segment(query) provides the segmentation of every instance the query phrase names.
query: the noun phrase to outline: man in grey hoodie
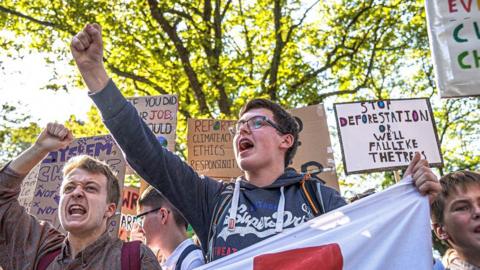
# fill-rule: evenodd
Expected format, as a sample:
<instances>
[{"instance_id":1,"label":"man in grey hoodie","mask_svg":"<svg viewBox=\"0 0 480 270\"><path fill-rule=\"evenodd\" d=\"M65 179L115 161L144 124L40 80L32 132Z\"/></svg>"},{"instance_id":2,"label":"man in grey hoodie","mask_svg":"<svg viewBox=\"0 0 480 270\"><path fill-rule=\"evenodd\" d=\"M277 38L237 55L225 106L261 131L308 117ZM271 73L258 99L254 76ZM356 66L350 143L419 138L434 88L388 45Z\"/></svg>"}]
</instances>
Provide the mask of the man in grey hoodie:
<instances>
[{"instance_id":1,"label":"man in grey hoodie","mask_svg":"<svg viewBox=\"0 0 480 270\"><path fill-rule=\"evenodd\" d=\"M244 177L239 177L234 184L224 184L208 177L199 176L191 167L177 156L162 147L153 134L138 115L134 107L127 102L113 82L109 78L103 65L103 46L100 26L96 24L89 24L73 38L71 44L72 53L81 74L90 91L90 95L102 114L104 122L126 155L128 161L134 170L153 186L163 193L182 213L195 230L210 261L220 258L264 240L286 229L294 227L314 217L317 213L305 197L302 187L304 176L287 167L296 151L299 130L295 119L277 104L263 99L257 99L250 102L242 109L239 120L232 132L234 136L234 150L237 163L244 172ZM436 177L430 170L426 161L418 161L419 157L410 170L421 192L436 191ZM321 185L319 188L323 212L331 211L346 204L344 200L334 189Z\"/></svg>"}]
</instances>

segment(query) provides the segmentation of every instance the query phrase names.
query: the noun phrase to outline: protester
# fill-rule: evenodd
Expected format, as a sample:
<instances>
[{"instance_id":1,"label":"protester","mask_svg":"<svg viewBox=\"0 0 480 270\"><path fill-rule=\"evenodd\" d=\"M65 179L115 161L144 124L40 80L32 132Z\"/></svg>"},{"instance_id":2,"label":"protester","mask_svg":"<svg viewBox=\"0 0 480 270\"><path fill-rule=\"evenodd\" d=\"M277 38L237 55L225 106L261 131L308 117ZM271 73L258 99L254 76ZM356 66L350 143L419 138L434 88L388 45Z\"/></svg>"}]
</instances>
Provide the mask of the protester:
<instances>
[{"instance_id":1,"label":"protester","mask_svg":"<svg viewBox=\"0 0 480 270\"><path fill-rule=\"evenodd\" d=\"M100 25L90 23L72 39L71 47L73 56L94 101L101 112L104 122L126 155L129 163L146 181L163 193L174 206L179 209L197 233L209 261L225 256L268 238L288 228L292 228L318 215L345 205L345 201L334 189L321 185L317 185L314 194L306 190L308 175L299 174L288 167L297 149L299 128L295 119L276 103L262 99L256 99L249 102L240 112L240 119L233 130L235 159L246 176L237 178L234 184L224 184L207 177L200 176L189 166L177 156L162 147L153 134L138 115L134 107L127 102L113 82L109 78L103 65L103 48ZM417 154L410 170L421 193L436 192L438 184L435 176L428 167L426 161L420 161Z\"/></svg>"},{"instance_id":2,"label":"protester","mask_svg":"<svg viewBox=\"0 0 480 270\"><path fill-rule=\"evenodd\" d=\"M164 196L150 185L142 194L138 202L139 208L137 218L142 218L143 227L141 231L144 235L147 245L153 250L159 250L161 257L165 260L161 262L162 269L175 270L191 270L204 264L205 260L202 252L187 235L186 231L188 226L187 222L178 211Z\"/></svg>"},{"instance_id":3,"label":"protester","mask_svg":"<svg viewBox=\"0 0 480 270\"><path fill-rule=\"evenodd\" d=\"M48 124L46 128L42 131L33 145L0 170L0 248L0 265L6 269L124 269L121 261L122 257L137 254L137 261L125 261L139 267L130 269L161 269L152 252L145 245L133 244L126 245L129 251L122 251L123 242L116 238L112 238L107 231L108 220L115 215L120 194L118 181L107 164L87 156L80 156L70 159L64 167L58 209L61 227L68 233L64 235L47 222L41 221L28 214L18 201L22 181L32 168L37 164L51 151L56 151L67 146L73 139L72 133L61 124Z\"/></svg>"},{"instance_id":4,"label":"protester","mask_svg":"<svg viewBox=\"0 0 480 270\"><path fill-rule=\"evenodd\" d=\"M442 191L433 203L431 212L433 225L435 233L438 238L447 242L449 246L455 250L453 258L450 258L447 269L455 270L459 269L468 270L480 270L480 174L475 172L465 171L459 171L446 175L439 180L442 187Z\"/></svg>"}]
</instances>

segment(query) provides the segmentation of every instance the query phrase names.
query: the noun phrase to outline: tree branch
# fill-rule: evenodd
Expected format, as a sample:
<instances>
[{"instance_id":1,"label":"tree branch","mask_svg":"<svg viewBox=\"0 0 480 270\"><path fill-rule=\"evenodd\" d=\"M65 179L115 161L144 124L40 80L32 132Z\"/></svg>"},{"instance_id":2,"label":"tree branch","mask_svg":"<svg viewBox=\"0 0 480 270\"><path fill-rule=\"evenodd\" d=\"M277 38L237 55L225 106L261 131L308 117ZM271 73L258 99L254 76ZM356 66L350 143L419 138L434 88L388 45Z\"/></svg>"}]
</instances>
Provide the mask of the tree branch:
<instances>
[{"instance_id":1,"label":"tree branch","mask_svg":"<svg viewBox=\"0 0 480 270\"><path fill-rule=\"evenodd\" d=\"M242 0L239 0L239 9L240 15L242 19L242 23L244 30L245 40L246 44L247 58L250 65L249 68L249 77L252 81L253 79L253 70L254 72L253 63L253 58L254 56L252 46L252 40L250 39L248 27L247 26L245 17L243 11Z\"/></svg>"},{"instance_id":2,"label":"tree branch","mask_svg":"<svg viewBox=\"0 0 480 270\"><path fill-rule=\"evenodd\" d=\"M350 52L342 54L332 59L340 48L346 48L345 43L351 28L359 19L361 15L371 8L372 3L370 0L370 4L361 9L360 11L355 14L347 25L345 29L340 43L335 46L331 51L327 53L326 62L323 66L312 71L306 74L302 77L295 83L292 84L289 88L293 89L297 89L302 86L314 79L315 79L317 75L325 71L335 65L337 62L346 57L349 57L357 53L362 44L366 41L368 35L370 30L366 32L362 39L356 45L358 46L352 47Z\"/></svg>"},{"instance_id":3,"label":"tree branch","mask_svg":"<svg viewBox=\"0 0 480 270\"><path fill-rule=\"evenodd\" d=\"M62 25L46 21L43 21L14 10L7 8L3 6L0 6L0 12L4 12L30 21L43 26L51 27L58 30L61 30L68 33L72 35L75 35L76 33L67 27L66 27Z\"/></svg>"},{"instance_id":4,"label":"tree branch","mask_svg":"<svg viewBox=\"0 0 480 270\"><path fill-rule=\"evenodd\" d=\"M268 77L269 81L268 83L267 90L271 100L277 100L277 90L278 86L277 84L278 76L278 72L280 64L282 51L285 45L284 41L282 40L281 31L282 24L281 23L282 14L281 11L282 7L280 1L281 0L274 0L274 6L273 10L274 18L275 43L274 53L272 59L269 70L270 70Z\"/></svg>"},{"instance_id":5,"label":"tree branch","mask_svg":"<svg viewBox=\"0 0 480 270\"><path fill-rule=\"evenodd\" d=\"M159 6L156 0L147 0L150 6L150 10L153 17L164 31L166 32L170 39L173 43L179 55L184 71L186 74L193 91L195 95L199 105L199 109L202 114L211 115L206 102L206 98L199 80L196 73L192 67L190 62L189 55L189 51L184 47L183 43L178 35L175 28L171 26L163 15Z\"/></svg>"},{"instance_id":6,"label":"tree branch","mask_svg":"<svg viewBox=\"0 0 480 270\"><path fill-rule=\"evenodd\" d=\"M290 27L285 40L285 43L287 43L290 41L291 37L292 34L295 29L302 25L307 15L313 7L319 3L319 0L317 0L308 8L307 8L302 17L297 24L295 24Z\"/></svg>"},{"instance_id":7,"label":"tree branch","mask_svg":"<svg viewBox=\"0 0 480 270\"><path fill-rule=\"evenodd\" d=\"M106 63L110 70L114 73L122 77L128 78L138 82L140 82L148 85L155 89L158 93L163 94L168 94L168 93L165 89L151 81L146 78L129 72L123 71L114 66L110 64Z\"/></svg>"}]
</instances>

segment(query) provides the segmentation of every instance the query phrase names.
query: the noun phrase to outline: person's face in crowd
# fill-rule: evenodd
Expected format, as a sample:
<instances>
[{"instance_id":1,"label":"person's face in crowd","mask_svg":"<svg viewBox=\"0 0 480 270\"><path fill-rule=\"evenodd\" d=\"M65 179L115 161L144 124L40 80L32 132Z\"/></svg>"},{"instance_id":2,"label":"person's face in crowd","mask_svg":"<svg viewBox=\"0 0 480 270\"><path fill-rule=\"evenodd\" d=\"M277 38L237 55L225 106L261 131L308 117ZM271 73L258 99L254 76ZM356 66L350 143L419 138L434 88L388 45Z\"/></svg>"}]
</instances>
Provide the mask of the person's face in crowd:
<instances>
[{"instance_id":1,"label":"person's face in crowd","mask_svg":"<svg viewBox=\"0 0 480 270\"><path fill-rule=\"evenodd\" d=\"M143 231L145 235L146 243L149 247L150 246L158 247L159 243L161 240L161 232L164 226L163 219L168 213L165 208L154 208L148 205L144 206L140 207L139 215L141 215L143 227Z\"/></svg>"},{"instance_id":2,"label":"person's face in crowd","mask_svg":"<svg viewBox=\"0 0 480 270\"><path fill-rule=\"evenodd\" d=\"M444 213L444 220L443 225L439 225L436 229L436 233L440 238L448 241L459 254L480 254L480 184L470 184L465 191L458 187L456 194L454 193L449 196L445 203Z\"/></svg>"},{"instance_id":3,"label":"person's face in crowd","mask_svg":"<svg viewBox=\"0 0 480 270\"><path fill-rule=\"evenodd\" d=\"M273 114L270 110L261 108L252 109L243 114L239 120L240 123L245 122L240 127L234 138L234 150L237 163L240 168L245 171L252 171L270 166L274 162L283 162L286 149L282 148L283 135L278 132L276 128L272 126L272 124L276 125L273 119ZM263 116L271 122L263 121L257 121L251 124L248 120L257 116Z\"/></svg>"},{"instance_id":4,"label":"person's face in crowd","mask_svg":"<svg viewBox=\"0 0 480 270\"><path fill-rule=\"evenodd\" d=\"M59 208L60 221L62 226L67 232L78 235L90 234L101 230L101 234L106 228L107 220L115 214L116 206L114 203L107 203L107 179L105 175L97 173L91 173L78 168L73 170L64 178L61 189Z\"/></svg>"}]
</instances>

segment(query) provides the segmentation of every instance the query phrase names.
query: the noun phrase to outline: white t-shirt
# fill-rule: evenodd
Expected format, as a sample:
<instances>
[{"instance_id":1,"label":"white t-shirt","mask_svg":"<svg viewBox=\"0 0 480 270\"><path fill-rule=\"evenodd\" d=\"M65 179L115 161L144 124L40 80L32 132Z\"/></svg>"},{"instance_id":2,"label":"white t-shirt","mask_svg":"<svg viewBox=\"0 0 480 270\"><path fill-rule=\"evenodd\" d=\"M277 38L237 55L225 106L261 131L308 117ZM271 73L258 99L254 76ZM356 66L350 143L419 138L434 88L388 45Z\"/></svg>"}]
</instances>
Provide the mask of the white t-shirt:
<instances>
[{"instance_id":1,"label":"white t-shirt","mask_svg":"<svg viewBox=\"0 0 480 270\"><path fill-rule=\"evenodd\" d=\"M171 270L175 270L176 265L179 258L184 249L193 244L194 244L191 238L185 240L177 246L173 253L167 258L165 262L161 264L162 269ZM204 258L203 254L201 250L197 249L189 253L185 258L181 266L181 270L190 270L198 267L205 264Z\"/></svg>"}]
</instances>

